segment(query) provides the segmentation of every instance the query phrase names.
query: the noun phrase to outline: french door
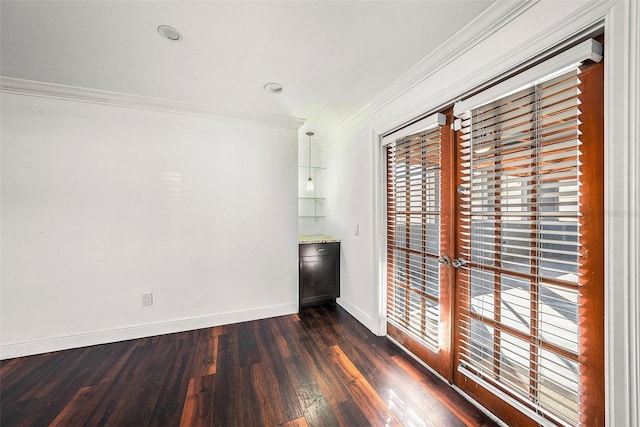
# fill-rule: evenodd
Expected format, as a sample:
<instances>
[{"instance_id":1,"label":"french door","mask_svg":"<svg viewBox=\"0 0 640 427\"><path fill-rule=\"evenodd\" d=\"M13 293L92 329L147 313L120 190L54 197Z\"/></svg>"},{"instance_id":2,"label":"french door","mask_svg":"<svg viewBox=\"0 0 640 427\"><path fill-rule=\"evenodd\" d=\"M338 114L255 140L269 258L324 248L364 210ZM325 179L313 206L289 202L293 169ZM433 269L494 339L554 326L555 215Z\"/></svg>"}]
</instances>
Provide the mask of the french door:
<instances>
[{"instance_id":1,"label":"french door","mask_svg":"<svg viewBox=\"0 0 640 427\"><path fill-rule=\"evenodd\" d=\"M604 425L603 240L603 64L590 63L562 70L474 108L443 110L442 125L416 131L416 126L386 137L387 195L387 333L423 360L431 367L511 425Z\"/></svg>"},{"instance_id":2,"label":"french door","mask_svg":"<svg viewBox=\"0 0 640 427\"><path fill-rule=\"evenodd\" d=\"M452 377L452 332L453 272L445 267L448 258L447 254L453 242L453 210L452 187L454 177L451 122L451 109L443 114L428 117L397 133L387 137L386 152L387 196L387 334L424 360L448 380Z\"/></svg>"}]
</instances>

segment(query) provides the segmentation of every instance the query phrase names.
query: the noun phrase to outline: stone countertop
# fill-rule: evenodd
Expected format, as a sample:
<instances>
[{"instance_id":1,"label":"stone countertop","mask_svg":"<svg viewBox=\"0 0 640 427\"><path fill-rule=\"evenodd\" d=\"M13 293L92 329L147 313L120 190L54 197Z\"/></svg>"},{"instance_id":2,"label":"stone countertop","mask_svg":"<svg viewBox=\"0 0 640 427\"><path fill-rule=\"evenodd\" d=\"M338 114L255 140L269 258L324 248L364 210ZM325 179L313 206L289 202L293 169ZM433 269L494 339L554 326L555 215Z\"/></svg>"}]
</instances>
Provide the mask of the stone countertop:
<instances>
[{"instance_id":1,"label":"stone countertop","mask_svg":"<svg viewBox=\"0 0 640 427\"><path fill-rule=\"evenodd\" d=\"M327 235L319 234L312 235L299 235L299 243L302 244L327 243L340 242L340 239L332 237Z\"/></svg>"}]
</instances>

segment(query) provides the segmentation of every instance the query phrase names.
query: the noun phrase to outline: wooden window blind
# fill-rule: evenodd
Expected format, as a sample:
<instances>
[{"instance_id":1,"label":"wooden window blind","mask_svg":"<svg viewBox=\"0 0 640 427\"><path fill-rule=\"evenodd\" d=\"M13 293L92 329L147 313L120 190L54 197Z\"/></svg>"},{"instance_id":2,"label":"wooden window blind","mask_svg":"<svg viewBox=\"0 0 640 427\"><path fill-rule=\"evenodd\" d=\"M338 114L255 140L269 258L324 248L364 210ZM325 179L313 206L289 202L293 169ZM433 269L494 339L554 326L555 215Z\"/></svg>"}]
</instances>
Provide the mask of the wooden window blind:
<instances>
[{"instance_id":1,"label":"wooden window blind","mask_svg":"<svg viewBox=\"0 0 640 427\"><path fill-rule=\"evenodd\" d=\"M441 143L440 128L436 127L401 138L386 146L387 190L387 318L388 322L421 341L434 351L439 348L440 293L440 269L439 262L441 226L440 210L441 196Z\"/></svg>"},{"instance_id":2,"label":"wooden window blind","mask_svg":"<svg viewBox=\"0 0 640 427\"><path fill-rule=\"evenodd\" d=\"M602 333L588 328L597 324L601 311L587 312L594 295L601 292L602 282L588 271L595 267L602 240L587 223L586 206L592 203L585 195L585 176L596 176L594 170L585 171L582 104L585 100L580 68L576 67L560 75L461 114L462 124L459 140L459 172L460 176L458 226L459 237L458 256L467 263L458 269L457 370L538 422L572 426L580 425L589 409L587 404L604 398L588 377L599 364L593 362L587 344L593 332L593 346L600 346ZM597 164L589 163L588 168L597 168ZM589 106L590 112L600 108Z\"/></svg>"}]
</instances>

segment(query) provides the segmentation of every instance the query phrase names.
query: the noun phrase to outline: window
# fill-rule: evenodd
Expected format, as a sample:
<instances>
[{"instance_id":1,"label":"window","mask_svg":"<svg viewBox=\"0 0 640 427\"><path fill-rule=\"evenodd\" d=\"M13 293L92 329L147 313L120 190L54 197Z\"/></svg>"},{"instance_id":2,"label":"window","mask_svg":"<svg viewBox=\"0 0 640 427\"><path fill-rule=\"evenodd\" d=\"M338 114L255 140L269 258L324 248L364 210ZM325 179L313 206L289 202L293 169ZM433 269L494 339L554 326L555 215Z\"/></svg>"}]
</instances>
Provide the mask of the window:
<instances>
[{"instance_id":1,"label":"window","mask_svg":"<svg viewBox=\"0 0 640 427\"><path fill-rule=\"evenodd\" d=\"M440 290L440 268L438 260L440 251L440 222L441 148L440 127L400 138L387 147L387 221L388 283L387 302L387 317L389 321L424 342L436 352L439 346Z\"/></svg>"},{"instance_id":2,"label":"window","mask_svg":"<svg viewBox=\"0 0 640 427\"><path fill-rule=\"evenodd\" d=\"M458 270L457 365L459 375L472 379L486 390L541 423L575 426L585 423L597 426L604 416L602 319L603 315L602 200L602 110L597 94L602 88L601 64L578 67L461 114L462 124L459 137L459 170L461 182L459 201L459 256L467 262Z\"/></svg>"}]
</instances>

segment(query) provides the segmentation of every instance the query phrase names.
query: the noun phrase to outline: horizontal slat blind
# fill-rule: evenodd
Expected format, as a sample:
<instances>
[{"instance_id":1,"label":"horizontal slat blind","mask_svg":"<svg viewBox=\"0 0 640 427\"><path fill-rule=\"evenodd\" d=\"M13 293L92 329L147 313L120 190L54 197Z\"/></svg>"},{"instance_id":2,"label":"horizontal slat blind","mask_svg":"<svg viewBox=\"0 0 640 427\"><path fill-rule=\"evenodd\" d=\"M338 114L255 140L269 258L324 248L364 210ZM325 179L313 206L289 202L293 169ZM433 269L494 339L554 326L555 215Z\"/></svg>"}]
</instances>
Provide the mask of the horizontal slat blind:
<instances>
[{"instance_id":1,"label":"horizontal slat blind","mask_svg":"<svg viewBox=\"0 0 640 427\"><path fill-rule=\"evenodd\" d=\"M439 344L439 323L440 270L438 260L440 245L440 221L441 147L440 128L436 127L398 140L386 146L387 172L387 321L423 342L433 350L437 349Z\"/></svg>"},{"instance_id":2,"label":"horizontal slat blind","mask_svg":"<svg viewBox=\"0 0 640 427\"><path fill-rule=\"evenodd\" d=\"M538 418L566 425L578 425L580 418L579 316L582 260L584 249L581 245L580 160L580 108L579 71L575 69L553 79L510 95L461 115L463 126L459 149L460 168L463 181L459 219L460 257L468 262L459 271L459 326L458 331L459 369L503 394L504 399L516 402Z\"/></svg>"}]
</instances>

